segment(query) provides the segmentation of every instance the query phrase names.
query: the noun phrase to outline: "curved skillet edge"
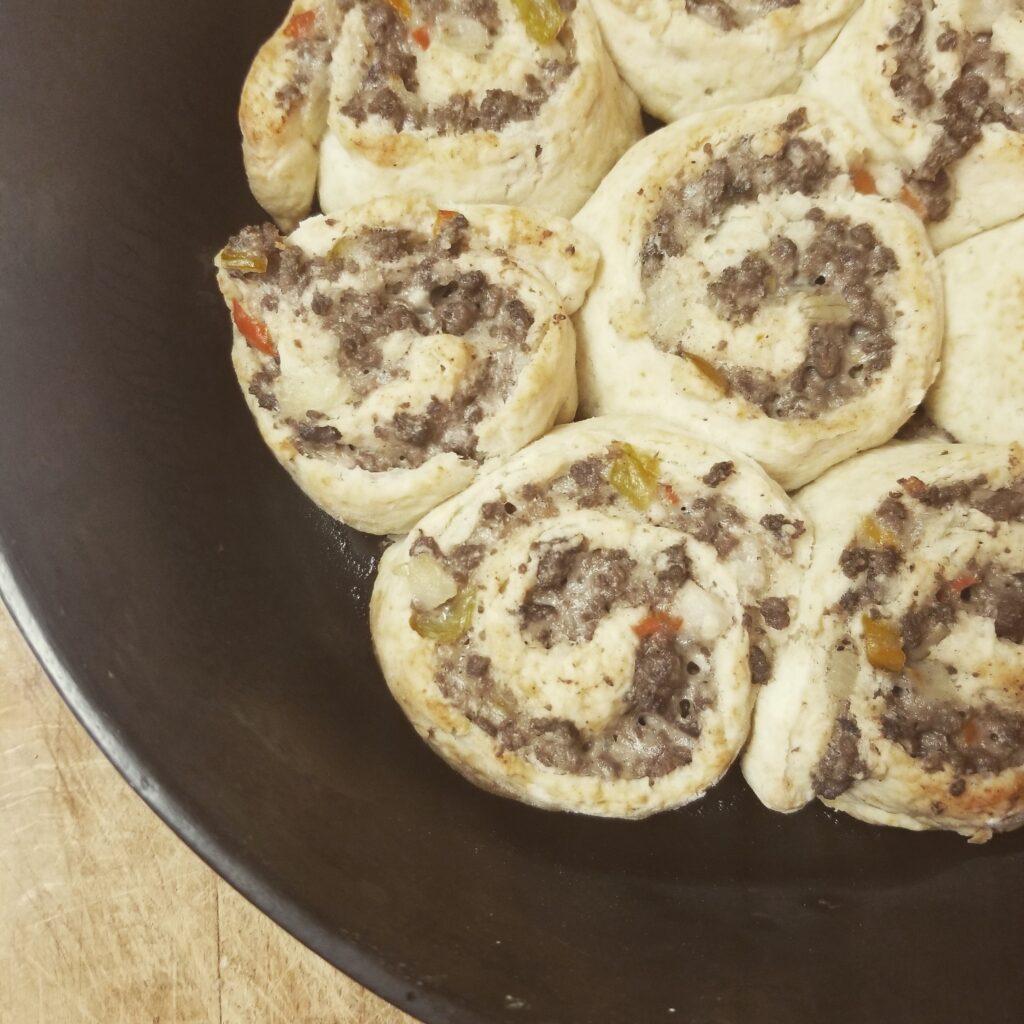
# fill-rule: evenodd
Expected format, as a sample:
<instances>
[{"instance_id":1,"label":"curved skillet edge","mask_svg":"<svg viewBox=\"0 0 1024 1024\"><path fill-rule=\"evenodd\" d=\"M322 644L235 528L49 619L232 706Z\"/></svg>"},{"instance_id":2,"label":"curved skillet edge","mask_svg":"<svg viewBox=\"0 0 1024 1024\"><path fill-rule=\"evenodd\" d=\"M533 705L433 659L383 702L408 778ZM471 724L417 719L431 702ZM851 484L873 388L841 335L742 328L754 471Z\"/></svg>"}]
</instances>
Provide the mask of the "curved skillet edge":
<instances>
[{"instance_id":1,"label":"curved skillet edge","mask_svg":"<svg viewBox=\"0 0 1024 1024\"><path fill-rule=\"evenodd\" d=\"M412 983L404 982L383 958L365 952L355 940L344 939L270 885L233 850L196 822L184 803L148 771L144 760L123 741L115 725L85 697L64 657L51 643L40 615L33 606L28 590L19 580L8 556L9 546L0 531L0 598L57 692L96 745L143 801L204 863L288 933L364 987L410 1015L440 1024L480 1024L481 1017L444 999L412 991Z\"/></svg>"}]
</instances>

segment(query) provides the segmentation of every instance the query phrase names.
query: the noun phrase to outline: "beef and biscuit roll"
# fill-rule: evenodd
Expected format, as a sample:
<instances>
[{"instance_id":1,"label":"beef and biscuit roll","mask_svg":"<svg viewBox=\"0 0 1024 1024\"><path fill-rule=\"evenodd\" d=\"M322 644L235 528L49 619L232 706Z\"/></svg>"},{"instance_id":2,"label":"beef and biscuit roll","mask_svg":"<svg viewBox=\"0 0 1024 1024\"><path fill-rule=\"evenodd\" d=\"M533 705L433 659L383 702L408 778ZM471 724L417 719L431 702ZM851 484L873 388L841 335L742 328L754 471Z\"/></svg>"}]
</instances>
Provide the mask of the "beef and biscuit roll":
<instances>
[{"instance_id":1,"label":"beef and biscuit roll","mask_svg":"<svg viewBox=\"0 0 1024 1024\"><path fill-rule=\"evenodd\" d=\"M309 212L318 183L321 208L326 214L383 195L417 194L445 206L470 203L503 203L533 206L568 217L577 210L621 153L642 134L637 100L618 78L587 0L466 0L296 0L283 24L259 52L245 84L240 112L246 170L256 199L284 227L290 227Z\"/></svg>"},{"instance_id":2,"label":"beef and biscuit roll","mask_svg":"<svg viewBox=\"0 0 1024 1024\"><path fill-rule=\"evenodd\" d=\"M1024 8L1015 0L866 0L805 83L805 90L828 101L852 119L870 142L877 185L887 195L900 197L928 220L932 242L938 250L1024 214Z\"/></svg>"},{"instance_id":3,"label":"beef and biscuit roll","mask_svg":"<svg viewBox=\"0 0 1024 1024\"><path fill-rule=\"evenodd\" d=\"M644 108L668 123L694 113L792 91L798 87L802 74L820 59L859 0L685 0L593 0L610 52L626 82L636 91Z\"/></svg>"},{"instance_id":4,"label":"beef and biscuit roll","mask_svg":"<svg viewBox=\"0 0 1024 1024\"><path fill-rule=\"evenodd\" d=\"M569 315L580 303L597 261L591 245L564 220L510 207L463 206L459 211L440 210L423 199L379 199L336 218L312 217L285 239L272 225L245 229L218 254L219 283L235 324L233 362L246 399L266 443L307 494L334 517L364 531L381 534L406 531L425 512L469 484L486 461L509 455L575 413L574 334Z\"/></svg>"},{"instance_id":5,"label":"beef and biscuit roll","mask_svg":"<svg viewBox=\"0 0 1024 1024\"><path fill-rule=\"evenodd\" d=\"M371 625L376 651L390 689L422 738L461 773L484 788L545 808L635 819L700 798L725 772L746 740L754 691L772 678L774 660L786 639L811 538L784 493L753 463L646 418L596 419L561 427L478 479L471 488L436 509L383 555L371 604Z\"/></svg>"},{"instance_id":6,"label":"beef and biscuit roll","mask_svg":"<svg viewBox=\"0 0 1024 1024\"><path fill-rule=\"evenodd\" d=\"M577 319L581 408L588 414L629 413L653 408L689 429L753 456L788 489L796 488L848 456L888 440L919 403L935 375L942 328L940 280L923 225L905 206L867 193L861 141L847 124L817 104L786 96L678 121L646 139L625 156L574 220L599 243L602 259L597 278Z\"/></svg>"},{"instance_id":7,"label":"beef and biscuit roll","mask_svg":"<svg viewBox=\"0 0 1024 1024\"><path fill-rule=\"evenodd\" d=\"M816 544L791 642L777 660L775 683L760 694L751 741L744 759L744 775L766 805L781 811L794 810L816 797L865 821L914 829L950 829L980 840L1024 823L1024 471L1024 449L1018 447L919 443L895 445L861 456L833 470L802 492L796 501L815 529Z\"/></svg>"}]
</instances>

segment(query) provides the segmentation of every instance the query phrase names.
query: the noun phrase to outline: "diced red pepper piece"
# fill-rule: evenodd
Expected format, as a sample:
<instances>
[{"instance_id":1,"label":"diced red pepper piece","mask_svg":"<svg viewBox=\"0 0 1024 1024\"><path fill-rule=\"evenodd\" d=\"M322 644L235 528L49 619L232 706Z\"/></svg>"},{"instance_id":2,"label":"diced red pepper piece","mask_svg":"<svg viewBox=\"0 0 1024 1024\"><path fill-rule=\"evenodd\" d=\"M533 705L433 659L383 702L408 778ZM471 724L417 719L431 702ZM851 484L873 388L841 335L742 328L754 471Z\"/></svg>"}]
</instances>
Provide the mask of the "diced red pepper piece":
<instances>
[{"instance_id":1,"label":"diced red pepper piece","mask_svg":"<svg viewBox=\"0 0 1024 1024\"><path fill-rule=\"evenodd\" d=\"M272 340L267 326L264 322L250 316L245 310L241 303L236 298L232 305L232 315L234 323L249 345L265 354L274 358L278 358L278 351Z\"/></svg>"},{"instance_id":2,"label":"diced red pepper piece","mask_svg":"<svg viewBox=\"0 0 1024 1024\"><path fill-rule=\"evenodd\" d=\"M430 42L430 38L429 29L425 26L420 26L412 31L411 35L414 41L424 50L428 49Z\"/></svg>"},{"instance_id":3,"label":"diced red pepper piece","mask_svg":"<svg viewBox=\"0 0 1024 1024\"><path fill-rule=\"evenodd\" d=\"M445 209L438 209L433 226L433 236L437 237L445 223L457 216L457 212Z\"/></svg>"},{"instance_id":4,"label":"diced red pepper piece","mask_svg":"<svg viewBox=\"0 0 1024 1024\"><path fill-rule=\"evenodd\" d=\"M663 612L652 612L632 628L634 632L638 637L648 637L653 635L676 636L683 625L683 619L667 615Z\"/></svg>"},{"instance_id":5,"label":"diced red pepper piece","mask_svg":"<svg viewBox=\"0 0 1024 1024\"><path fill-rule=\"evenodd\" d=\"M949 582L949 588L954 594L958 594L980 582L980 578L970 573L966 573Z\"/></svg>"},{"instance_id":6,"label":"diced red pepper piece","mask_svg":"<svg viewBox=\"0 0 1024 1024\"><path fill-rule=\"evenodd\" d=\"M851 169L851 182L856 192L867 195L872 195L877 194L877 186L874 178L870 171L866 168L861 166L857 166Z\"/></svg>"},{"instance_id":7,"label":"diced red pepper piece","mask_svg":"<svg viewBox=\"0 0 1024 1024\"><path fill-rule=\"evenodd\" d=\"M304 38L312 32L315 23L316 15L316 10L306 10L295 14L286 24L283 32L286 37L293 39Z\"/></svg>"},{"instance_id":8,"label":"diced red pepper piece","mask_svg":"<svg viewBox=\"0 0 1024 1024\"><path fill-rule=\"evenodd\" d=\"M673 505L681 505L681 500L670 484L663 483L660 486L664 497L667 502Z\"/></svg>"},{"instance_id":9,"label":"diced red pepper piece","mask_svg":"<svg viewBox=\"0 0 1024 1024\"><path fill-rule=\"evenodd\" d=\"M926 219L926 208L919 198L908 186L904 186L899 193L899 198L902 203L907 206L922 219Z\"/></svg>"}]
</instances>

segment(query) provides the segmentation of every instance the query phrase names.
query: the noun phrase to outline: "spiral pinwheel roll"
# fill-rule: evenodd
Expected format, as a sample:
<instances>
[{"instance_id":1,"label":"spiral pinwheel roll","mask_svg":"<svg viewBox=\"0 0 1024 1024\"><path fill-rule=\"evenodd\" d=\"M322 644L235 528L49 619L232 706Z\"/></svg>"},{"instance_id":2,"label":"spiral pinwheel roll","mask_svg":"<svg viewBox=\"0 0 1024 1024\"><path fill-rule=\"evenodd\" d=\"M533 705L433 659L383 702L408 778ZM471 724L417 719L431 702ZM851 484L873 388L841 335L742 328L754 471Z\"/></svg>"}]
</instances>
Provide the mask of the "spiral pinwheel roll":
<instances>
[{"instance_id":1,"label":"spiral pinwheel roll","mask_svg":"<svg viewBox=\"0 0 1024 1024\"><path fill-rule=\"evenodd\" d=\"M984 233L944 251L939 261L946 289L946 327L939 375L925 403L931 418L962 442L1005 443L1024 438L1024 233L1023 218Z\"/></svg>"},{"instance_id":2,"label":"spiral pinwheel roll","mask_svg":"<svg viewBox=\"0 0 1024 1024\"><path fill-rule=\"evenodd\" d=\"M871 143L878 188L887 195L900 196L928 221L934 246L939 250L1024 213L1024 10L1018 0L866 0L808 79L805 89L832 103L855 122Z\"/></svg>"},{"instance_id":3,"label":"spiral pinwheel roll","mask_svg":"<svg viewBox=\"0 0 1024 1024\"><path fill-rule=\"evenodd\" d=\"M282 26L260 51L246 81L240 112L246 168L255 197L282 226L290 226L309 212L319 176L319 203L326 214L384 194L418 194L444 205L489 202L523 204L566 216L576 211L620 154L642 134L638 102L617 76L587 0L453 0L296 0Z\"/></svg>"},{"instance_id":4,"label":"spiral pinwheel roll","mask_svg":"<svg viewBox=\"0 0 1024 1024\"><path fill-rule=\"evenodd\" d=\"M696 432L753 456L788 489L799 486L849 455L887 440L920 402L934 376L941 337L941 288L921 221L903 206L866 193L860 141L845 123L816 104L786 96L718 111L672 124L638 144L620 162L575 219L598 243L603 257L597 279L578 318L580 403L588 414L640 412L652 408Z\"/></svg>"},{"instance_id":5,"label":"spiral pinwheel roll","mask_svg":"<svg viewBox=\"0 0 1024 1024\"><path fill-rule=\"evenodd\" d=\"M336 218L312 217L285 239L270 225L242 230L218 255L219 282L236 327L233 359L237 376L265 441L307 494L333 516L364 531L380 534L405 531L425 512L469 484L484 461L513 452L575 413L574 334L568 315L579 305L596 263L592 248L566 221L510 207L464 206L458 211L439 210L423 199L377 199Z\"/></svg>"},{"instance_id":6,"label":"spiral pinwheel roll","mask_svg":"<svg viewBox=\"0 0 1024 1024\"><path fill-rule=\"evenodd\" d=\"M423 519L412 532L383 555L371 604L371 625L376 650L388 685L420 735L457 770L482 787L541 807L637 818L699 798L725 772L746 739L755 688L770 679L776 651L785 641L810 538L784 493L754 464L646 418L608 418L565 426L531 445Z\"/></svg>"},{"instance_id":7,"label":"spiral pinwheel roll","mask_svg":"<svg viewBox=\"0 0 1024 1024\"><path fill-rule=\"evenodd\" d=\"M635 90L644 108L667 122L698 112L796 90L802 74L820 59L859 0L685 0L593 0L609 51L627 83Z\"/></svg>"},{"instance_id":8,"label":"spiral pinwheel roll","mask_svg":"<svg viewBox=\"0 0 1024 1024\"><path fill-rule=\"evenodd\" d=\"M1024 484L1024 451L1021 447L923 443L895 445L859 457L835 469L801 493L797 502L816 530L816 545L791 643L778 661L775 684L761 692L743 772L762 800L777 810L794 810L815 796L863 820L915 829L948 828L979 839L1024 823Z\"/></svg>"}]
</instances>

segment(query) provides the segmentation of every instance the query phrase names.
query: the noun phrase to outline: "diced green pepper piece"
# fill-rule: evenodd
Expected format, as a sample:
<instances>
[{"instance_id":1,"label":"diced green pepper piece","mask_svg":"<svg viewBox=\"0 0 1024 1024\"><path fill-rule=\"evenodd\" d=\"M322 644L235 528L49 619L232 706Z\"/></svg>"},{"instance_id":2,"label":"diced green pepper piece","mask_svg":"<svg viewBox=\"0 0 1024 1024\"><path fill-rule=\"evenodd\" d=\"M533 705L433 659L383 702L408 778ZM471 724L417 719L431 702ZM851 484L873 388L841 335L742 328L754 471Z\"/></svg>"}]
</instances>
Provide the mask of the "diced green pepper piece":
<instances>
[{"instance_id":1,"label":"diced green pepper piece","mask_svg":"<svg viewBox=\"0 0 1024 1024\"><path fill-rule=\"evenodd\" d=\"M264 273L267 269L267 258L265 254L248 252L231 248L223 248L219 255L219 263L224 269L249 273Z\"/></svg>"},{"instance_id":2,"label":"diced green pepper piece","mask_svg":"<svg viewBox=\"0 0 1024 1024\"><path fill-rule=\"evenodd\" d=\"M453 643L463 636L471 627L476 605L476 591L468 587L461 590L447 602L437 608L427 611L422 611L414 608L410 618L410 625L421 637L440 643Z\"/></svg>"},{"instance_id":3,"label":"diced green pepper piece","mask_svg":"<svg viewBox=\"0 0 1024 1024\"><path fill-rule=\"evenodd\" d=\"M638 510L646 510L656 496L660 469L660 460L657 455L642 453L629 444L620 442L616 445L617 453L609 473L609 483Z\"/></svg>"},{"instance_id":4,"label":"diced green pepper piece","mask_svg":"<svg viewBox=\"0 0 1024 1024\"><path fill-rule=\"evenodd\" d=\"M566 15L557 0L512 0L517 12L529 36L539 43L546 44L554 41L566 20Z\"/></svg>"}]
</instances>

